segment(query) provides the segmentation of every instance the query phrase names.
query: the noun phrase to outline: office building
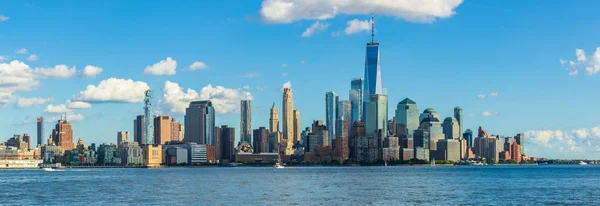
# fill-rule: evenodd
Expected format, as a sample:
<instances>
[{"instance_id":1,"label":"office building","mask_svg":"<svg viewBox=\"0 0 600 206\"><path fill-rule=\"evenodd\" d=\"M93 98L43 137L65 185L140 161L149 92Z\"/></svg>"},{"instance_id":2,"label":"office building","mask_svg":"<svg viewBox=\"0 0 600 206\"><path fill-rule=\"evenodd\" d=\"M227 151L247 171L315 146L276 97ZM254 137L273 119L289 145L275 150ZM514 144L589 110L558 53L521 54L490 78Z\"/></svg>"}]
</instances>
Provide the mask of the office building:
<instances>
[{"instance_id":1,"label":"office building","mask_svg":"<svg viewBox=\"0 0 600 206\"><path fill-rule=\"evenodd\" d=\"M144 123L145 119L144 115L138 115L134 121L134 141L138 143L140 145L146 144L146 136L144 127Z\"/></svg>"},{"instance_id":2,"label":"office building","mask_svg":"<svg viewBox=\"0 0 600 206\"><path fill-rule=\"evenodd\" d=\"M348 138L347 136L340 136L333 141L332 150L333 148L333 159L341 163L343 163L347 160L349 159L349 155ZM345 122L349 122L346 119Z\"/></svg>"},{"instance_id":3,"label":"office building","mask_svg":"<svg viewBox=\"0 0 600 206\"><path fill-rule=\"evenodd\" d=\"M463 134L463 138L465 139L467 146L468 147L472 147L473 145L473 132L469 129L467 129Z\"/></svg>"},{"instance_id":4,"label":"office building","mask_svg":"<svg viewBox=\"0 0 600 206\"><path fill-rule=\"evenodd\" d=\"M97 152L97 163L101 165L117 165L121 164L121 158L119 157L119 153L117 147L117 145L113 144L108 144L104 143L100 145L99 146Z\"/></svg>"},{"instance_id":5,"label":"office building","mask_svg":"<svg viewBox=\"0 0 600 206\"><path fill-rule=\"evenodd\" d=\"M372 19L372 41L368 43L366 47L365 66L364 75L363 102L369 102L371 99L371 95L378 94L383 95L381 78L380 55L379 47L379 43L374 41L374 19ZM369 124L368 121L364 123Z\"/></svg>"},{"instance_id":6,"label":"office building","mask_svg":"<svg viewBox=\"0 0 600 206\"><path fill-rule=\"evenodd\" d=\"M515 137L517 144L519 144L520 148L520 152L523 157L525 154L525 150L524 145L525 141L525 137L524 133L518 133Z\"/></svg>"},{"instance_id":7,"label":"office building","mask_svg":"<svg viewBox=\"0 0 600 206\"><path fill-rule=\"evenodd\" d=\"M165 144L165 142L171 141L171 118L168 116L155 116L153 121L154 127L154 144Z\"/></svg>"},{"instance_id":8,"label":"office building","mask_svg":"<svg viewBox=\"0 0 600 206\"><path fill-rule=\"evenodd\" d=\"M241 106L240 111L240 140L243 141L248 142L252 142L252 111L251 100L241 100L240 105Z\"/></svg>"},{"instance_id":9,"label":"office building","mask_svg":"<svg viewBox=\"0 0 600 206\"><path fill-rule=\"evenodd\" d=\"M447 139L458 139L461 137L460 132L460 128L459 123L457 119L453 117L447 117L444 121L442 125L443 127L443 132L446 140Z\"/></svg>"},{"instance_id":10,"label":"office building","mask_svg":"<svg viewBox=\"0 0 600 206\"><path fill-rule=\"evenodd\" d=\"M143 145L142 147L143 161L143 165L150 168L160 167L163 161L162 146L163 145Z\"/></svg>"},{"instance_id":11,"label":"office building","mask_svg":"<svg viewBox=\"0 0 600 206\"><path fill-rule=\"evenodd\" d=\"M387 137L383 140L383 147L382 151L383 155L383 160L387 162L392 161L396 161L400 160L400 147L398 137L391 136Z\"/></svg>"},{"instance_id":12,"label":"office building","mask_svg":"<svg viewBox=\"0 0 600 206\"><path fill-rule=\"evenodd\" d=\"M53 130L52 135L52 140L54 144L66 150L71 150L75 148L75 146L73 142L73 132L71 123L68 121L66 116L65 114L64 119L62 118L58 121Z\"/></svg>"},{"instance_id":13,"label":"office building","mask_svg":"<svg viewBox=\"0 0 600 206\"><path fill-rule=\"evenodd\" d=\"M329 137L331 137L331 140L335 139L335 121L338 115L337 114L338 111L337 108L339 97L335 92L331 91L326 93L325 98L325 102L326 116L325 123L327 127L329 130Z\"/></svg>"},{"instance_id":14,"label":"office building","mask_svg":"<svg viewBox=\"0 0 600 206\"><path fill-rule=\"evenodd\" d=\"M350 124L353 124L354 122L362 120L363 106L363 92L362 90L364 86L363 82L363 78L355 78L351 80L351 88L349 92L349 99L351 103L351 115Z\"/></svg>"},{"instance_id":15,"label":"office building","mask_svg":"<svg viewBox=\"0 0 600 206\"><path fill-rule=\"evenodd\" d=\"M269 151L269 146L268 142L269 132L265 127L258 127L260 128L254 130L253 133L254 140L253 143L254 152L257 153L268 153Z\"/></svg>"},{"instance_id":16,"label":"office building","mask_svg":"<svg viewBox=\"0 0 600 206\"><path fill-rule=\"evenodd\" d=\"M299 141L301 140L301 125L300 114L298 109L296 109L294 110L293 121L293 127L294 133L293 131L294 137L294 144Z\"/></svg>"},{"instance_id":17,"label":"office building","mask_svg":"<svg viewBox=\"0 0 600 206\"><path fill-rule=\"evenodd\" d=\"M365 104L366 111L364 114L366 134L369 137L374 137L375 133L379 130L383 131L382 137L386 137L388 132L387 126L388 116L387 118L388 110L388 100L386 95L374 94L370 96L369 102Z\"/></svg>"},{"instance_id":18,"label":"office building","mask_svg":"<svg viewBox=\"0 0 600 206\"><path fill-rule=\"evenodd\" d=\"M172 118L171 121L171 141L182 141L183 139L184 129L183 125L179 122L176 121L175 118Z\"/></svg>"},{"instance_id":19,"label":"office building","mask_svg":"<svg viewBox=\"0 0 600 206\"><path fill-rule=\"evenodd\" d=\"M520 150L520 146L515 140L510 146L510 151L511 159L515 160L518 163L522 162L521 161L521 155L522 157Z\"/></svg>"},{"instance_id":20,"label":"office building","mask_svg":"<svg viewBox=\"0 0 600 206\"><path fill-rule=\"evenodd\" d=\"M457 121L459 126L459 132L458 130L459 138L464 138L463 135L463 131L464 126L463 121L464 120L463 115L463 109L458 106L454 108L454 117Z\"/></svg>"},{"instance_id":21,"label":"office building","mask_svg":"<svg viewBox=\"0 0 600 206\"><path fill-rule=\"evenodd\" d=\"M294 136L293 121L293 112L294 108L293 103L292 88L284 88L283 91L283 104L282 102L283 108L283 137L286 141L286 149L285 154L289 154L293 153L293 148L292 150Z\"/></svg>"},{"instance_id":22,"label":"office building","mask_svg":"<svg viewBox=\"0 0 600 206\"><path fill-rule=\"evenodd\" d=\"M419 111L416 102L408 98L406 98L398 103L397 106L395 115L396 121L396 136L410 135L414 134L412 133L419 128Z\"/></svg>"},{"instance_id":23,"label":"office building","mask_svg":"<svg viewBox=\"0 0 600 206\"><path fill-rule=\"evenodd\" d=\"M444 138L443 130L439 118L439 114L437 114L435 110L431 108L427 108L429 109L424 110L420 117L421 120L419 129L427 132L428 136L429 143L429 149L432 150L436 150L437 146L437 141ZM431 155L435 155L435 152L431 152Z\"/></svg>"},{"instance_id":24,"label":"office building","mask_svg":"<svg viewBox=\"0 0 600 206\"><path fill-rule=\"evenodd\" d=\"M219 134L217 138L221 139L220 140L220 147L219 149L215 149L215 157L219 157L220 155L221 160L224 160L229 161L234 159L235 147L235 128L228 127L227 125L223 125L219 128L217 133Z\"/></svg>"},{"instance_id":25,"label":"office building","mask_svg":"<svg viewBox=\"0 0 600 206\"><path fill-rule=\"evenodd\" d=\"M128 142L129 140L128 135L129 137L129 133L126 131L118 131L117 134L117 145L118 145L124 142Z\"/></svg>"},{"instance_id":26,"label":"office building","mask_svg":"<svg viewBox=\"0 0 600 206\"><path fill-rule=\"evenodd\" d=\"M190 103L188 108L186 108L185 123L185 127L184 142L192 142L200 144L206 144L213 145L215 136L214 137L215 119L215 111L211 101L207 100L205 101L194 101Z\"/></svg>"},{"instance_id":27,"label":"office building","mask_svg":"<svg viewBox=\"0 0 600 206\"><path fill-rule=\"evenodd\" d=\"M337 137L338 137L342 136L340 134L344 132L348 135L351 131L351 127L346 127L346 131L341 131L341 128L338 128L338 123L340 119L343 119L344 121L348 121L348 124L351 125L352 114L351 101L347 100L339 100L336 107L337 108L337 112L336 123L335 129L336 129L335 133Z\"/></svg>"},{"instance_id":28,"label":"office building","mask_svg":"<svg viewBox=\"0 0 600 206\"><path fill-rule=\"evenodd\" d=\"M142 165L144 164L144 160L142 148L140 146L137 142L131 142L123 141L125 142L120 142L118 146L118 150L119 156L121 160L121 163L127 165Z\"/></svg>"},{"instance_id":29,"label":"office building","mask_svg":"<svg viewBox=\"0 0 600 206\"><path fill-rule=\"evenodd\" d=\"M41 145L43 144L44 132L44 122L43 117L38 117L37 120L37 145Z\"/></svg>"},{"instance_id":30,"label":"office building","mask_svg":"<svg viewBox=\"0 0 600 206\"><path fill-rule=\"evenodd\" d=\"M438 140L437 145L436 156L436 160L443 160L454 161L456 162L460 160L460 143L458 140L454 139L440 139L442 140Z\"/></svg>"},{"instance_id":31,"label":"office building","mask_svg":"<svg viewBox=\"0 0 600 206\"><path fill-rule=\"evenodd\" d=\"M272 134L274 132L279 132L279 125L278 110L274 101L273 104L270 110L269 126L269 130Z\"/></svg>"}]
</instances>

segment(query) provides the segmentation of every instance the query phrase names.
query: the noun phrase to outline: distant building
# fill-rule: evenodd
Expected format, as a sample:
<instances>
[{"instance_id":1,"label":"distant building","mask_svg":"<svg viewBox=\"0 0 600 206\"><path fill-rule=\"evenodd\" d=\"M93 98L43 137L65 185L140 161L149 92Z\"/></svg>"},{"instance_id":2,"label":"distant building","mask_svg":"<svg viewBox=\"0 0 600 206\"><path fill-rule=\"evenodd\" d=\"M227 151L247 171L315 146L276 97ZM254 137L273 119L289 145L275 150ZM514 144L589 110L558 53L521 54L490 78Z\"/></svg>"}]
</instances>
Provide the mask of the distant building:
<instances>
[{"instance_id":1,"label":"distant building","mask_svg":"<svg viewBox=\"0 0 600 206\"><path fill-rule=\"evenodd\" d=\"M390 161L396 161L400 160L400 146L399 144L398 137L390 136L383 140L383 160L387 162Z\"/></svg>"},{"instance_id":2,"label":"distant building","mask_svg":"<svg viewBox=\"0 0 600 206\"><path fill-rule=\"evenodd\" d=\"M361 121L355 121L352 125L352 129L349 140L350 158L355 160L359 159L360 154L358 150L361 143L359 142L359 138L362 137L366 137L365 124Z\"/></svg>"},{"instance_id":3,"label":"distant building","mask_svg":"<svg viewBox=\"0 0 600 206\"><path fill-rule=\"evenodd\" d=\"M461 137L460 130L459 132L460 128L459 123L457 119L453 117L447 117L444 121L442 125L443 127L443 132L446 140L447 139L458 139Z\"/></svg>"},{"instance_id":4,"label":"distant building","mask_svg":"<svg viewBox=\"0 0 600 206\"><path fill-rule=\"evenodd\" d=\"M55 129L53 129L52 136L52 140L57 146L61 147L66 150L70 150L74 148L75 148L75 146L73 142L73 131L71 123L66 119L66 114L64 118L65 119L58 120L57 124L55 125Z\"/></svg>"},{"instance_id":5,"label":"distant building","mask_svg":"<svg viewBox=\"0 0 600 206\"><path fill-rule=\"evenodd\" d=\"M140 145L146 144L146 136L144 126L145 116L143 115L138 115L134 121L134 141L138 143Z\"/></svg>"},{"instance_id":6,"label":"distant building","mask_svg":"<svg viewBox=\"0 0 600 206\"><path fill-rule=\"evenodd\" d=\"M293 144L294 142L294 144L299 141L300 141L301 137L301 126L300 113L298 109L296 109L292 112L294 112L293 119L293 127L294 133L293 131L294 137Z\"/></svg>"},{"instance_id":7,"label":"distant building","mask_svg":"<svg viewBox=\"0 0 600 206\"><path fill-rule=\"evenodd\" d=\"M37 145L41 145L43 144L44 132L44 122L43 117L38 117L37 120Z\"/></svg>"},{"instance_id":8,"label":"distant building","mask_svg":"<svg viewBox=\"0 0 600 206\"><path fill-rule=\"evenodd\" d=\"M127 165L143 165L144 163L144 158L142 149L138 143L136 142L126 142L126 141L120 143L118 149L119 156L121 159L121 163Z\"/></svg>"},{"instance_id":9,"label":"distant building","mask_svg":"<svg viewBox=\"0 0 600 206\"><path fill-rule=\"evenodd\" d=\"M325 123L328 129L329 129L329 133L330 141L328 145L332 144L333 139L335 139L335 121L338 115L337 114L338 110L337 109L339 98L339 97L335 92L331 91L330 92L326 92L325 98L325 102L326 116Z\"/></svg>"},{"instance_id":10,"label":"distant building","mask_svg":"<svg viewBox=\"0 0 600 206\"><path fill-rule=\"evenodd\" d=\"M142 151L143 157L143 161L144 166L152 168L153 167L160 167L163 161L162 158L163 158L162 151L162 146L160 145L143 145L142 147L143 153Z\"/></svg>"},{"instance_id":11,"label":"distant building","mask_svg":"<svg viewBox=\"0 0 600 206\"><path fill-rule=\"evenodd\" d=\"M293 150L292 148L294 139L293 116L293 109L294 111L293 101L292 88L284 88L283 91L283 100L282 104L283 110L283 137L286 141L286 148L285 153L289 155L289 154L293 154Z\"/></svg>"},{"instance_id":12,"label":"distant building","mask_svg":"<svg viewBox=\"0 0 600 206\"><path fill-rule=\"evenodd\" d=\"M441 124L439 120L439 114L437 114L435 110L431 108L427 108L421 115L420 120L420 130L426 131L429 137L428 138L430 144L429 145L429 149L433 151L437 150L437 141L445 138L442 129ZM430 155L435 155L435 152L431 152Z\"/></svg>"},{"instance_id":13,"label":"distant building","mask_svg":"<svg viewBox=\"0 0 600 206\"><path fill-rule=\"evenodd\" d=\"M171 121L171 141L183 141L184 130L184 126L179 122L177 122L175 118L172 118Z\"/></svg>"},{"instance_id":14,"label":"distant building","mask_svg":"<svg viewBox=\"0 0 600 206\"><path fill-rule=\"evenodd\" d=\"M30 148L28 148L28 144L23 138L23 136L15 134L13 137L8 139L6 143L6 146L10 147L14 147L18 149L19 150L26 150Z\"/></svg>"},{"instance_id":15,"label":"distant building","mask_svg":"<svg viewBox=\"0 0 600 206\"><path fill-rule=\"evenodd\" d=\"M337 111L335 130L335 135L338 137L343 136L339 134L345 133L348 134L351 132L351 127L345 127L346 130L344 131L343 132L341 128L338 128L340 119L342 119L349 122L347 123L350 125L353 123L351 122L352 114L351 101L347 100L339 100L336 107Z\"/></svg>"},{"instance_id":16,"label":"distant building","mask_svg":"<svg viewBox=\"0 0 600 206\"><path fill-rule=\"evenodd\" d=\"M349 93L349 99L351 103L351 119L350 124L352 124L357 121L361 121L362 120L363 106L363 91L362 91L364 86L363 83L363 78L355 78L351 80L351 89Z\"/></svg>"},{"instance_id":17,"label":"distant building","mask_svg":"<svg viewBox=\"0 0 600 206\"><path fill-rule=\"evenodd\" d=\"M270 110L269 126L269 130L271 133L278 132L279 132L279 125L278 110L274 101L273 104Z\"/></svg>"},{"instance_id":18,"label":"distant building","mask_svg":"<svg viewBox=\"0 0 600 206\"><path fill-rule=\"evenodd\" d=\"M220 154L214 156L220 156L222 160L226 160L229 161L234 159L234 156L233 156L235 152L234 147L235 149L235 128L228 127L227 125L222 125L218 132L220 137L216 137L221 139L220 140L220 149L215 149L215 153L219 153Z\"/></svg>"},{"instance_id":19,"label":"distant building","mask_svg":"<svg viewBox=\"0 0 600 206\"><path fill-rule=\"evenodd\" d=\"M206 144L213 145L215 136L214 134L215 122L215 111L212 103L209 99L205 101L195 101L191 102L186 110L185 121L185 127L184 142L193 142L199 144Z\"/></svg>"},{"instance_id":20,"label":"distant building","mask_svg":"<svg viewBox=\"0 0 600 206\"><path fill-rule=\"evenodd\" d=\"M369 137L374 137L375 133L379 130L384 131L383 137L387 136L387 126L388 116L387 118L388 110L388 100L386 95L378 94L374 94L369 96L369 101L365 105L364 121L366 130L366 135Z\"/></svg>"},{"instance_id":21,"label":"distant building","mask_svg":"<svg viewBox=\"0 0 600 206\"><path fill-rule=\"evenodd\" d=\"M254 152L257 153L269 153L269 147L268 140L269 132L265 127L261 127L259 128L254 130L253 133L254 140L253 144Z\"/></svg>"},{"instance_id":22,"label":"distant building","mask_svg":"<svg viewBox=\"0 0 600 206\"><path fill-rule=\"evenodd\" d=\"M165 144L165 142L172 141L171 134L171 117L167 116L155 116L153 121L154 125L154 144Z\"/></svg>"},{"instance_id":23,"label":"distant building","mask_svg":"<svg viewBox=\"0 0 600 206\"><path fill-rule=\"evenodd\" d=\"M518 145L519 143L520 147L520 152L522 156L523 156L527 155L525 153L524 143L525 145L525 135L524 133L520 133L515 136L515 138Z\"/></svg>"},{"instance_id":24,"label":"distant building","mask_svg":"<svg viewBox=\"0 0 600 206\"><path fill-rule=\"evenodd\" d=\"M467 129L465 133L464 132L463 136L466 141L467 147L472 147L473 145L473 132L469 129Z\"/></svg>"},{"instance_id":25,"label":"distant building","mask_svg":"<svg viewBox=\"0 0 600 206\"><path fill-rule=\"evenodd\" d=\"M441 139L443 140L438 140L437 145L436 156L436 160L443 160L454 161L456 162L460 160L460 143L458 140L454 139Z\"/></svg>"},{"instance_id":26,"label":"distant building","mask_svg":"<svg viewBox=\"0 0 600 206\"><path fill-rule=\"evenodd\" d=\"M510 149L511 159L515 160L518 163L522 162L521 161L521 157L522 155L520 151L520 146L517 142L513 142L510 147Z\"/></svg>"},{"instance_id":27,"label":"distant building","mask_svg":"<svg viewBox=\"0 0 600 206\"><path fill-rule=\"evenodd\" d=\"M464 138L463 135L463 127L464 129L463 120L464 120L463 115L463 109L458 106L454 108L454 117L457 121L459 126L458 133L459 134L459 138Z\"/></svg>"},{"instance_id":28,"label":"distant building","mask_svg":"<svg viewBox=\"0 0 600 206\"><path fill-rule=\"evenodd\" d=\"M479 137L475 138L474 145L474 151L475 155L479 157L484 158L487 160L493 159L496 163L500 159L499 154L502 151L504 151L504 139L499 139L494 136L486 136L482 137Z\"/></svg>"},{"instance_id":29,"label":"distant building","mask_svg":"<svg viewBox=\"0 0 600 206\"><path fill-rule=\"evenodd\" d=\"M170 145L163 145L163 157L164 155L163 162L167 165L179 165L183 164L187 165L188 163L188 149L187 147Z\"/></svg>"},{"instance_id":30,"label":"distant building","mask_svg":"<svg viewBox=\"0 0 600 206\"><path fill-rule=\"evenodd\" d=\"M413 136L413 131L419 128L419 111L415 102L408 98L405 98L404 100L398 103L396 110L396 132L395 132L397 136L409 135Z\"/></svg>"},{"instance_id":31,"label":"distant building","mask_svg":"<svg viewBox=\"0 0 600 206\"><path fill-rule=\"evenodd\" d=\"M414 150L415 154L414 153L414 158L421 160L429 160L429 152L431 143L430 142L430 136L428 131L424 131L419 129L413 131Z\"/></svg>"},{"instance_id":32,"label":"distant building","mask_svg":"<svg viewBox=\"0 0 600 206\"><path fill-rule=\"evenodd\" d=\"M243 141L248 142L252 142L252 107L251 100L241 100L240 105L240 116L241 114L240 123L240 140Z\"/></svg>"},{"instance_id":33,"label":"distant building","mask_svg":"<svg viewBox=\"0 0 600 206\"><path fill-rule=\"evenodd\" d=\"M104 144L99 145L97 153L97 163L101 165L116 165L121 164L121 160L117 149L117 145L113 144L108 144L104 143Z\"/></svg>"},{"instance_id":34,"label":"distant building","mask_svg":"<svg viewBox=\"0 0 600 206\"><path fill-rule=\"evenodd\" d=\"M129 140L129 133L126 131L118 131L117 134L117 145L118 145L124 142L128 142Z\"/></svg>"},{"instance_id":35,"label":"distant building","mask_svg":"<svg viewBox=\"0 0 600 206\"><path fill-rule=\"evenodd\" d=\"M349 155L348 138L347 136L343 136L336 138L333 142L332 148L333 150L333 159L341 163L343 163L347 160L349 159Z\"/></svg>"}]
</instances>

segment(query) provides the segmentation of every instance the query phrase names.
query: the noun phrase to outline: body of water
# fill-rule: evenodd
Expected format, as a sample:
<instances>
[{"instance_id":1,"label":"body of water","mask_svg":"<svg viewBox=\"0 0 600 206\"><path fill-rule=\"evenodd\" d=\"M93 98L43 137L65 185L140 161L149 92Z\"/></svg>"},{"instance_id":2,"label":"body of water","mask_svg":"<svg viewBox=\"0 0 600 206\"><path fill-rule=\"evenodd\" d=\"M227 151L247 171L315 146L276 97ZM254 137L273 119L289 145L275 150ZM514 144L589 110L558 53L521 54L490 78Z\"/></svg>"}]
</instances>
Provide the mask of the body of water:
<instances>
[{"instance_id":1,"label":"body of water","mask_svg":"<svg viewBox=\"0 0 600 206\"><path fill-rule=\"evenodd\" d=\"M585 166L573 165L551 166L440 166L436 167L422 166L372 167L290 167L278 170L264 167L208 168L122 169L68 169L50 172L39 170L0 170L0 204L19 205L65 205L102 204L183 205L462 205L565 204L600 205L600 166L589 165Z\"/></svg>"}]
</instances>

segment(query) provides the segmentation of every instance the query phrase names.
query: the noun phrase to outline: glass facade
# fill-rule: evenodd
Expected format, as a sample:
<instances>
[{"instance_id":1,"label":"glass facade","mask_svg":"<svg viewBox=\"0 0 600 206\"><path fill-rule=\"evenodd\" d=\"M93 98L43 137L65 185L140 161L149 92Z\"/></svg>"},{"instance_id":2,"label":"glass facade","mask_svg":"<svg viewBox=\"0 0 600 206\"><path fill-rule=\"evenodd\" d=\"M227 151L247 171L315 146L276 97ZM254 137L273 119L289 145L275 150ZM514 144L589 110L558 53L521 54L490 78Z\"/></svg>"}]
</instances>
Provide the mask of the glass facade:
<instances>
[{"instance_id":1,"label":"glass facade","mask_svg":"<svg viewBox=\"0 0 600 206\"><path fill-rule=\"evenodd\" d=\"M383 133L383 137L387 137L387 125L388 117L387 119L388 109L388 100L386 95L375 94L370 96L370 101L366 103L365 124L366 133L367 137L374 137L376 131L381 129Z\"/></svg>"},{"instance_id":2,"label":"glass facade","mask_svg":"<svg viewBox=\"0 0 600 206\"><path fill-rule=\"evenodd\" d=\"M351 84L351 89L349 93L349 99L351 103L351 120L350 124L352 124L357 121L362 120L363 116L363 78L355 78L357 79L352 79Z\"/></svg>"},{"instance_id":3,"label":"glass facade","mask_svg":"<svg viewBox=\"0 0 600 206\"><path fill-rule=\"evenodd\" d=\"M337 119L339 120L343 120L350 121L352 117L352 112L351 101L347 100L340 100L342 101L338 101L337 110ZM340 137L341 131L338 131L342 128L336 128L336 135ZM349 135L351 131L351 127L348 127L347 131ZM338 127L339 123L335 126ZM349 123L348 123L349 125L351 124Z\"/></svg>"},{"instance_id":4,"label":"glass facade","mask_svg":"<svg viewBox=\"0 0 600 206\"><path fill-rule=\"evenodd\" d=\"M412 136L414 131L419 128L419 111L416 102L415 102L407 98L402 101L398 103L396 111L396 127L405 129L405 135ZM402 131L395 131L399 134ZM399 127L398 125L403 125Z\"/></svg>"},{"instance_id":5,"label":"glass facade","mask_svg":"<svg viewBox=\"0 0 600 206\"><path fill-rule=\"evenodd\" d=\"M461 108L457 106L457 107L454 108L454 117L458 122L459 129L458 134L459 132L459 136L462 140L463 136L463 112L462 108Z\"/></svg>"},{"instance_id":6,"label":"glass facade","mask_svg":"<svg viewBox=\"0 0 600 206\"><path fill-rule=\"evenodd\" d=\"M331 91L326 93L326 99L325 97L326 103L326 124L329 134L330 140L332 141L336 137L334 133L335 133L335 121L338 115L337 114L337 102L339 101L339 97L338 96L335 92Z\"/></svg>"},{"instance_id":7,"label":"glass facade","mask_svg":"<svg viewBox=\"0 0 600 206\"><path fill-rule=\"evenodd\" d=\"M197 101L191 102L188 108L186 108L184 142L192 142L200 144L204 144L215 145L214 137L215 133L215 113L213 105L212 107L212 103L209 99L208 101Z\"/></svg>"},{"instance_id":8,"label":"glass facade","mask_svg":"<svg viewBox=\"0 0 600 206\"><path fill-rule=\"evenodd\" d=\"M252 142L252 132L251 111L251 100L241 100L240 105L241 107L240 112L241 116L240 123L240 137L241 141L244 141L250 143Z\"/></svg>"},{"instance_id":9,"label":"glass facade","mask_svg":"<svg viewBox=\"0 0 600 206\"><path fill-rule=\"evenodd\" d=\"M363 98L364 98L363 102L368 102L370 95L377 94L383 94L382 90L380 61L379 44L374 42L373 42L367 44L366 51L365 64L364 81Z\"/></svg>"}]
</instances>

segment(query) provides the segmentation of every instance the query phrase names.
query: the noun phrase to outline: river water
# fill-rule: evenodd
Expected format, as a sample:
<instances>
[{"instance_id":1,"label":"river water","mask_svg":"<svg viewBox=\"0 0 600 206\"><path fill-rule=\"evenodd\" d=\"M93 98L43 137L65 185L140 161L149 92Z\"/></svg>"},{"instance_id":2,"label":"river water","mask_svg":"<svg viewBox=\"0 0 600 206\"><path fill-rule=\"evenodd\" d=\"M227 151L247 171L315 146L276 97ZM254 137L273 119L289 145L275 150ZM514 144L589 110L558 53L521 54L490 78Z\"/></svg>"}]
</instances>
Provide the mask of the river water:
<instances>
[{"instance_id":1,"label":"river water","mask_svg":"<svg viewBox=\"0 0 600 206\"><path fill-rule=\"evenodd\" d=\"M292 167L277 169L263 167L134 169L68 169L50 172L39 170L0 170L0 205L67 205L100 204L123 205L137 204L144 205L462 205L567 204L600 205L600 166L591 165L545 166L436 166L358 167Z\"/></svg>"}]
</instances>

